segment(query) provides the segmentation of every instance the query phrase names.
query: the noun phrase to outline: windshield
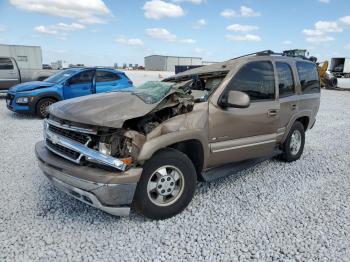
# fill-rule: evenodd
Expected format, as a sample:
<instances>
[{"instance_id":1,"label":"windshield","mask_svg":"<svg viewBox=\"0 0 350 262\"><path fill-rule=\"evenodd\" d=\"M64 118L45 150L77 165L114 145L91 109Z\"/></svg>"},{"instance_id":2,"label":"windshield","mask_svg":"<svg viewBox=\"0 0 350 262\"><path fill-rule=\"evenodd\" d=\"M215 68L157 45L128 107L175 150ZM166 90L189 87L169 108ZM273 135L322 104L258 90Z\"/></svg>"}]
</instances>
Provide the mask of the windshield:
<instances>
[{"instance_id":1,"label":"windshield","mask_svg":"<svg viewBox=\"0 0 350 262\"><path fill-rule=\"evenodd\" d=\"M56 84L66 79L71 76L78 71L73 69L69 69L67 70L61 71L45 79L44 81Z\"/></svg>"},{"instance_id":2,"label":"windshield","mask_svg":"<svg viewBox=\"0 0 350 262\"><path fill-rule=\"evenodd\" d=\"M147 104L152 104L156 103L166 96L166 95L175 84L176 83L167 82L153 81L149 81L135 88L135 91L131 93L137 96L141 99Z\"/></svg>"}]
</instances>

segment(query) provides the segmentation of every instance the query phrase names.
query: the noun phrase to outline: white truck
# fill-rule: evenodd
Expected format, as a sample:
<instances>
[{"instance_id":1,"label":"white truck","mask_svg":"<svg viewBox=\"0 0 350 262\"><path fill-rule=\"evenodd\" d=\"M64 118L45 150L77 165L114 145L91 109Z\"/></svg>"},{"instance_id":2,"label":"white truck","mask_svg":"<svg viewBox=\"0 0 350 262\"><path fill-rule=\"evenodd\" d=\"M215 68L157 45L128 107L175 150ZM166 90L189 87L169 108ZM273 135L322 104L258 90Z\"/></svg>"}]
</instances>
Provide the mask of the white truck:
<instances>
[{"instance_id":1,"label":"white truck","mask_svg":"<svg viewBox=\"0 0 350 262\"><path fill-rule=\"evenodd\" d=\"M41 81L54 74L58 70L36 69L23 69L19 67L15 59L11 57L0 57L0 92L7 92L8 89L13 86L20 83L32 81Z\"/></svg>"},{"instance_id":2,"label":"white truck","mask_svg":"<svg viewBox=\"0 0 350 262\"><path fill-rule=\"evenodd\" d=\"M332 58L331 60L331 64L329 70L336 78L350 78L350 58L346 58L342 57L344 58Z\"/></svg>"}]
</instances>

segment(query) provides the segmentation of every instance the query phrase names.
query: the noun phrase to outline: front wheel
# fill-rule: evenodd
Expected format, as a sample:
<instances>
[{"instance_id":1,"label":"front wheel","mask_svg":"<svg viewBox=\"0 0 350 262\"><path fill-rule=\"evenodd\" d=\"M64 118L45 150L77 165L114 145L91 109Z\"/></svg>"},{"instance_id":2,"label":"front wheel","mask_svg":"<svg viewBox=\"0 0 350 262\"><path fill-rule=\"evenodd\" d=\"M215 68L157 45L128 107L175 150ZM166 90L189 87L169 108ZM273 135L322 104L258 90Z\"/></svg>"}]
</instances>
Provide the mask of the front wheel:
<instances>
[{"instance_id":1,"label":"front wheel","mask_svg":"<svg viewBox=\"0 0 350 262\"><path fill-rule=\"evenodd\" d=\"M53 100L55 99L49 98L42 98L37 104L36 109L36 113L38 117L42 118L42 119L47 117L48 113L48 107L57 101Z\"/></svg>"},{"instance_id":2,"label":"front wheel","mask_svg":"<svg viewBox=\"0 0 350 262\"><path fill-rule=\"evenodd\" d=\"M139 182L136 191L134 199L135 209L145 216L152 219L164 219L169 218L181 212L191 201L195 191L196 183L196 172L194 166L187 156L179 151L169 148L156 153L145 165Z\"/></svg>"},{"instance_id":3,"label":"front wheel","mask_svg":"<svg viewBox=\"0 0 350 262\"><path fill-rule=\"evenodd\" d=\"M281 156L281 159L287 162L291 162L295 161L299 159L303 152L305 141L305 132L304 127L302 123L298 121L296 121L292 126L288 135L288 136L282 146L282 150L283 152Z\"/></svg>"}]
</instances>

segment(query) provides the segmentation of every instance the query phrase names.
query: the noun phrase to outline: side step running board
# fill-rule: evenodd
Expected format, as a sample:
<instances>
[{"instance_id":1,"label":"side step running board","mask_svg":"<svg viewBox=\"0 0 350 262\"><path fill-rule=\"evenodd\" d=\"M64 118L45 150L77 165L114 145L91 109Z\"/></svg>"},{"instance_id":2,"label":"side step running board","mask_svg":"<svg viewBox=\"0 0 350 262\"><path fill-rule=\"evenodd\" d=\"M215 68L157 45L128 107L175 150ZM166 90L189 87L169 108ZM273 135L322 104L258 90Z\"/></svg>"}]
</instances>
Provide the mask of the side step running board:
<instances>
[{"instance_id":1,"label":"side step running board","mask_svg":"<svg viewBox=\"0 0 350 262\"><path fill-rule=\"evenodd\" d=\"M258 158L232 163L217 167L211 168L202 172L202 177L206 182L210 182L220 178L226 177L237 173L241 171L254 166L258 164L271 158L281 154L282 152L281 150L277 149L275 149L272 155L265 157Z\"/></svg>"}]
</instances>

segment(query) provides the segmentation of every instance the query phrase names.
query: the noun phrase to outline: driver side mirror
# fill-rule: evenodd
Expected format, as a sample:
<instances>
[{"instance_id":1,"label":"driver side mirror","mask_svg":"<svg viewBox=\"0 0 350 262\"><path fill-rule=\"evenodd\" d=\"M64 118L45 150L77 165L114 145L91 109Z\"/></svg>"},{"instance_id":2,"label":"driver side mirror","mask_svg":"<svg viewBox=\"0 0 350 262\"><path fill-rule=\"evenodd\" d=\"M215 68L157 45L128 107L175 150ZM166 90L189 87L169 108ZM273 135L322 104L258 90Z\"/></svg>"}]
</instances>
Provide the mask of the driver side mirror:
<instances>
[{"instance_id":1,"label":"driver side mirror","mask_svg":"<svg viewBox=\"0 0 350 262\"><path fill-rule=\"evenodd\" d=\"M64 81L62 85L65 87L68 87L70 84L69 80L65 80L67 81Z\"/></svg>"},{"instance_id":2,"label":"driver side mirror","mask_svg":"<svg viewBox=\"0 0 350 262\"><path fill-rule=\"evenodd\" d=\"M246 93L239 91L229 91L226 97L226 99L222 99L225 101L221 101L221 104L226 107L244 108L248 108L250 105L250 97Z\"/></svg>"}]
</instances>

